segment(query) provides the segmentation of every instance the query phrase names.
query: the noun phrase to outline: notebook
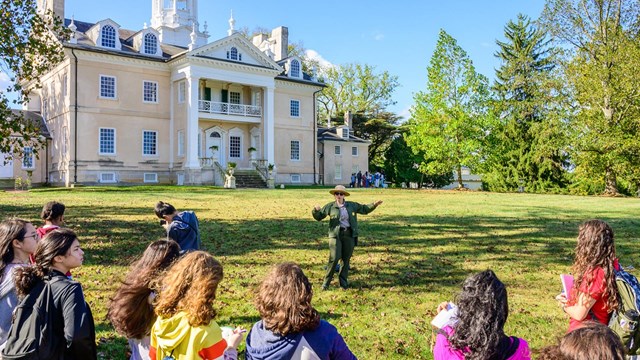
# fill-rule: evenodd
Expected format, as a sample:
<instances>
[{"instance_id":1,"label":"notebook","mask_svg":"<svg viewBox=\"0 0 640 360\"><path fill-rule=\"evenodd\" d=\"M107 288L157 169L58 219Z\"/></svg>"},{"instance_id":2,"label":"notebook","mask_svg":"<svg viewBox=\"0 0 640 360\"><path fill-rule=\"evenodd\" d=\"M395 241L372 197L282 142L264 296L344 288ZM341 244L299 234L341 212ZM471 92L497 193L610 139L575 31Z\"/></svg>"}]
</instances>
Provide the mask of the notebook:
<instances>
[{"instance_id":1,"label":"notebook","mask_svg":"<svg viewBox=\"0 0 640 360\"><path fill-rule=\"evenodd\" d=\"M432 325L437 328L440 329L448 325L452 325L456 322L457 312L457 307L454 303L449 303L446 309L441 311L431 322Z\"/></svg>"},{"instance_id":2,"label":"notebook","mask_svg":"<svg viewBox=\"0 0 640 360\"><path fill-rule=\"evenodd\" d=\"M573 283L574 279L572 275L566 274L562 274L561 273L560 278L563 287L563 291L568 301L571 293L571 289L573 288Z\"/></svg>"}]
</instances>

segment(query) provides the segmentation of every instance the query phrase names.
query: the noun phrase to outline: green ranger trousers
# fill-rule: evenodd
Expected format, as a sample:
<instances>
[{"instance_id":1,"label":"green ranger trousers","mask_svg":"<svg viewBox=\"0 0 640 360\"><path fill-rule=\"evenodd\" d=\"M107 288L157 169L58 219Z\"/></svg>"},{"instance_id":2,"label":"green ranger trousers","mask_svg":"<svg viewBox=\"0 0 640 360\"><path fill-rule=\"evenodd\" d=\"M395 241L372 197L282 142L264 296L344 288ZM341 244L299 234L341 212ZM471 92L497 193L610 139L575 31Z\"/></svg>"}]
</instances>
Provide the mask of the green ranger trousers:
<instances>
[{"instance_id":1,"label":"green ranger trousers","mask_svg":"<svg viewBox=\"0 0 640 360\"><path fill-rule=\"evenodd\" d=\"M340 231L337 238L329 238L329 242L330 254L323 285L323 289L326 289L329 285L333 278L336 267L339 261L342 260L342 265L339 270L338 274L340 286L343 288L348 288L348 275L350 259L353 253L354 247L354 239L352 236L352 232L350 228L345 229Z\"/></svg>"}]
</instances>

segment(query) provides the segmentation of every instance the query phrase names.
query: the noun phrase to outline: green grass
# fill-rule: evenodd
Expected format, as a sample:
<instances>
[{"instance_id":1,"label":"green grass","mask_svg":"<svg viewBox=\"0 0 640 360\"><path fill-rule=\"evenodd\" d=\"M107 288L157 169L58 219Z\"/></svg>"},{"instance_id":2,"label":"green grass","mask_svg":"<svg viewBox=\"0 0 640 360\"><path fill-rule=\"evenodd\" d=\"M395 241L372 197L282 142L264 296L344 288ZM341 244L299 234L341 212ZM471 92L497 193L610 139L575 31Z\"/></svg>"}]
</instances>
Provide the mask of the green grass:
<instances>
[{"instance_id":1,"label":"green grass","mask_svg":"<svg viewBox=\"0 0 640 360\"><path fill-rule=\"evenodd\" d=\"M637 248L640 206L638 199L443 191L354 189L349 200L366 203L380 198L385 202L373 213L360 217L360 245L355 249L350 276L352 288L346 291L338 290L336 278L330 291L319 291L328 254L327 221L317 222L309 214L314 204L324 204L332 199L326 189L229 190L205 187L87 187L74 189L39 189L28 192L0 192L0 217L19 216L41 225L38 215L44 202L55 200L65 202L67 225L78 233L86 253L84 265L72 273L82 284L95 315L101 358L122 360L126 351L126 341L115 333L105 319L106 305L131 261L142 252L148 243L165 235L152 210L158 200L168 201L181 210L194 210L199 217L204 247L223 263L225 272L216 303L219 324L249 327L259 318L252 304L252 291L273 263L295 261L301 265L317 291L313 302L322 317L336 326L354 353L361 359L431 359L432 331L429 323L439 302L453 298L462 282L469 274L489 268L493 269L508 287L510 312L506 333L526 338L534 349L553 342L566 331L568 322L553 298L561 290L558 274L570 271L578 224L589 218L601 218L610 223L616 232L617 248L623 264L638 267Z\"/></svg>"}]
</instances>

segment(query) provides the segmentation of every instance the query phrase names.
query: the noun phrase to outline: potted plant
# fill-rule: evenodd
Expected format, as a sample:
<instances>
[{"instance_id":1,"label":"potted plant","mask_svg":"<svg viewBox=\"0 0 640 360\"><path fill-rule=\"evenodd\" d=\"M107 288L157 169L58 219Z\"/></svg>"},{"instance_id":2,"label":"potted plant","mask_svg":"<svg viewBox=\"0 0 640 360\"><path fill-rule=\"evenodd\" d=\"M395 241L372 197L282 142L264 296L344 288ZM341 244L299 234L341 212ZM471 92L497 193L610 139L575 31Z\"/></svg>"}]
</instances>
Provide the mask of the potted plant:
<instances>
[{"instance_id":1,"label":"potted plant","mask_svg":"<svg viewBox=\"0 0 640 360\"><path fill-rule=\"evenodd\" d=\"M248 150L249 153L253 153L254 152L258 150L254 147L249 147Z\"/></svg>"},{"instance_id":2,"label":"potted plant","mask_svg":"<svg viewBox=\"0 0 640 360\"><path fill-rule=\"evenodd\" d=\"M227 165L227 171L229 175L233 175L234 172L237 165L235 162L228 162Z\"/></svg>"},{"instance_id":3,"label":"potted plant","mask_svg":"<svg viewBox=\"0 0 640 360\"><path fill-rule=\"evenodd\" d=\"M209 147L212 151L217 151L219 147L217 145L213 145Z\"/></svg>"}]
</instances>

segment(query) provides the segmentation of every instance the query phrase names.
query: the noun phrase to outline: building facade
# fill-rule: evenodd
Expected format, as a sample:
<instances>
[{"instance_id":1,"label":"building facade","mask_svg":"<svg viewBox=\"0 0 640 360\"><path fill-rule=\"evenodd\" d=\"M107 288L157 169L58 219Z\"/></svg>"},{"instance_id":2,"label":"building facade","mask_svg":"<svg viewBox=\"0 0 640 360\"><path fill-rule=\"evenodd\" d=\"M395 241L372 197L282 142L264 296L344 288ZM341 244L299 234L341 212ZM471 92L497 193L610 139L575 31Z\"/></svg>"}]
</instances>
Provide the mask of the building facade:
<instances>
[{"instance_id":1,"label":"building facade","mask_svg":"<svg viewBox=\"0 0 640 360\"><path fill-rule=\"evenodd\" d=\"M314 97L324 86L311 75L303 72L301 59L288 55L288 28L280 27L267 34L260 34L250 40L234 30L235 22L231 17L227 36L209 42L210 34L198 24L197 0L152 0L151 26L136 31L123 29L110 17L93 24L66 18L65 23L72 32L71 38L63 42L65 60L41 79L42 88L32 92L27 109L41 113L45 120L52 140L47 154L48 182L55 185L86 184L133 184L146 183L222 185L224 169L233 162L238 169L253 170L266 176L269 163L275 165L275 183L315 184L318 177ZM64 0L39 1L40 12L49 9L64 19Z\"/></svg>"}]
</instances>

